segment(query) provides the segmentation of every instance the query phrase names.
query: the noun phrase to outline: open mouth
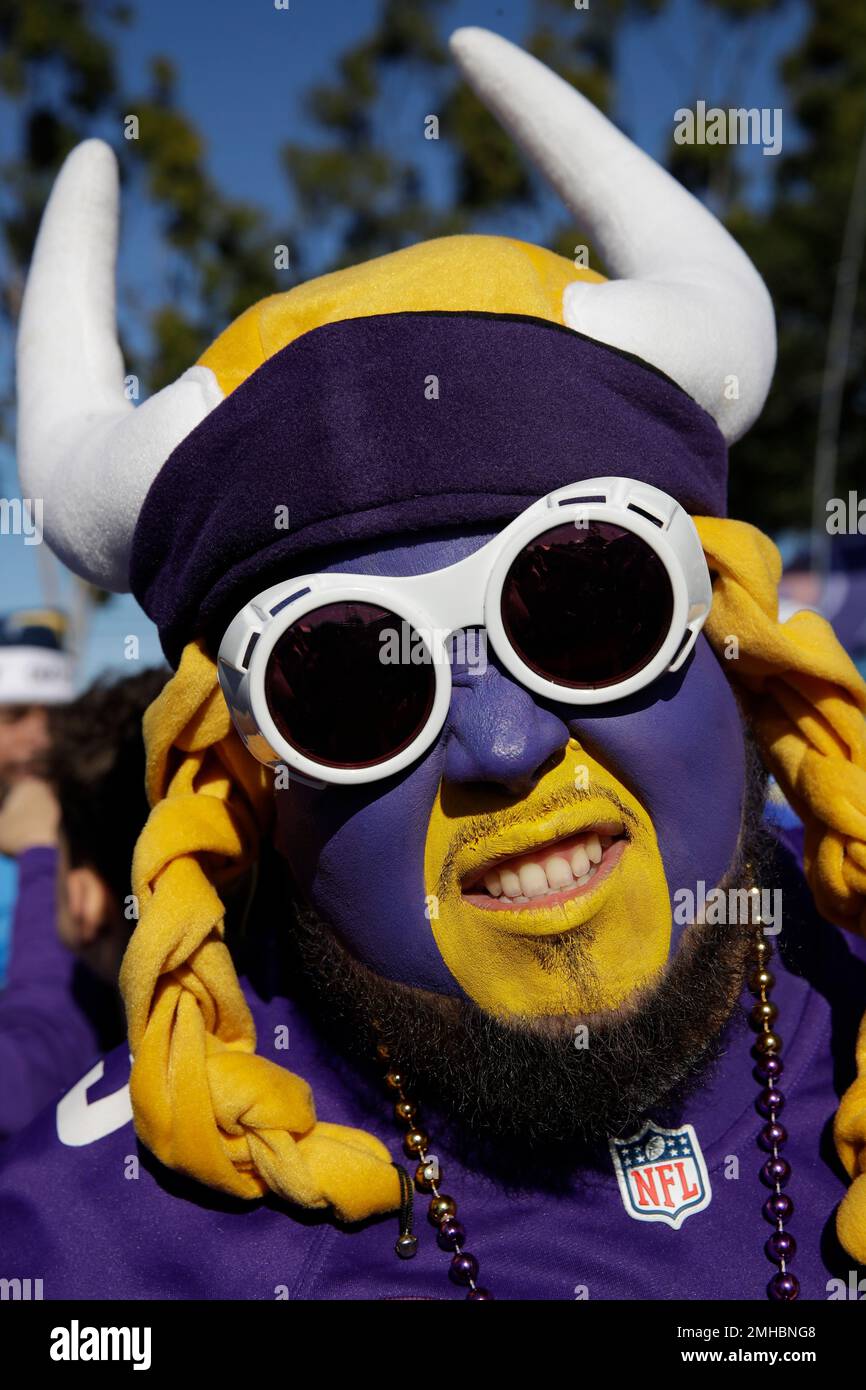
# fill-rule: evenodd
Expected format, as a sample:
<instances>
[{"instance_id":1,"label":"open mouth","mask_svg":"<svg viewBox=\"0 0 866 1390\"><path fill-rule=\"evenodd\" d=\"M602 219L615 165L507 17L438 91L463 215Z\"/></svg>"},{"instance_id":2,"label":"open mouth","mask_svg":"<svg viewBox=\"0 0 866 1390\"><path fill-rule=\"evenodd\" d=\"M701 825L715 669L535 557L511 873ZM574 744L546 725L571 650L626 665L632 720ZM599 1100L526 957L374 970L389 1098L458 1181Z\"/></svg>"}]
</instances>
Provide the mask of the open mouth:
<instances>
[{"instance_id":1,"label":"open mouth","mask_svg":"<svg viewBox=\"0 0 866 1390\"><path fill-rule=\"evenodd\" d=\"M588 827L576 834L549 841L520 854L495 858L465 876L461 884L462 897L474 906L495 911L515 911L556 907L592 893L620 860L629 841L622 824L603 822Z\"/></svg>"}]
</instances>

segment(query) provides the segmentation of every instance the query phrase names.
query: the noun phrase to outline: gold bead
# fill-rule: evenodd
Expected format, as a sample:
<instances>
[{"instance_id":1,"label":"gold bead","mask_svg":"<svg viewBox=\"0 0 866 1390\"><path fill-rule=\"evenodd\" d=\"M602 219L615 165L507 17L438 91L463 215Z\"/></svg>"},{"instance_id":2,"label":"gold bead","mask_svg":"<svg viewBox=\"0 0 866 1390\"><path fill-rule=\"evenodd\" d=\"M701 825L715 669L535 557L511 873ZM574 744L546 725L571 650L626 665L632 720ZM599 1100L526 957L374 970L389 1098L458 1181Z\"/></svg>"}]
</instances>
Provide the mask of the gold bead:
<instances>
[{"instance_id":1,"label":"gold bead","mask_svg":"<svg viewBox=\"0 0 866 1390\"><path fill-rule=\"evenodd\" d=\"M776 1005L769 1001L762 1000L755 1004L750 1011L750 1019L754 1027L761 1028L766 1024L770 1024L778 1017L778 1009Z\"/></svg>"},{"instance_id":2,"label":"gold bead","mask_svg":"<svg viewBox=\"0 0 866 1390\"><path fill-rule=\"evenodd\" d=\"M771 971L765 968L759 968L750 975L748 984L750 989L753 993L757 993L771 989L775 984L775 978Z\"/></svg>"},{"instance_id":3,"label":"gold bead","mask_svg":"<svg viewBox=\"0 0 866 1390\"><path fill-rule=\"evenodd\" d=\"M432 1198L428 1212L429 1218L434 1225L438 1225L444 1220L455 1216L457 1211L457 1205L454 1199L447 1195Z\"/></svg>"},{"instance_id":4,"label":"gold bead","mask_svg":"<svg viewBox=\"0 0 866 1390\"><path fill-rule=\"evenodd\" d=\"M435 1170L432 1164L423 1162L419 1164L415 1174L415 1184L419 1191L426 1192L432 1191L433 1184L442 1181L443 1175L441 1168L437 1176L433 1176Z\"/></svg>"},{"instance_id":5,"label":"gold bead","mask_svg":"<svg viewBox=\"0 0 866 1390\"><path fill-rule=\"evenodd\" d=\"M400 1100L395 1105L394 1109L396 1118L410 1125L417 1115L417 1107L413 1102L406 1100Z\"/></svg>"},{"instance_id":6,"label":"gold bead","mask_svg":"<svg viewBox=\"0 0 866 1390\"><path fill-rule=\"evenodd\" d=\"M769 942L762 938L753 941L751 948L751 952L761 965L767 960L772 953L772 948Z\"/></svg>"},{"instance_id":7,"label":"gold bead","mask_svg":"<svg viewBox=\"0 0 866 1390\"><path fill-rule=\"evenodd\" d=\"M377 1044L376 1053L378 1060L385 1062L389 1061L391 1056L389 1047L383 1043Z\"/></svg>"},{"instance_id":8,"label":"gold bead","mask_svg":"<svg viewBox=\"0 0 866 1390\"><path fill-rule=\"evenodd\" d=\"M419 1129L413 1129L408 1132L404 1138L404 1146L407 1153L411 1156L418 1155L427 1149L429 1142L429 1137L425 1132Z\"/></svg>"},{"instance_id":9,"label":"gold bead","mask_svg":"<svg viewBox=\"0 0 866 1390\"><path fill-rule=\"evenodd\" d=\"M756 1040L755 1045L755 1050L762 1055L774 1055L782 1051L782 1041L780 1037L772 1031L768 1031L760 1034Z\"/></svg>"},{"instance_id":10,"label":"gold bead","mask_svg":"<svg viewBox=\"0 0 866 1390\"><path fill-rule=\"evenodd\" d=\"M395 1091L401 1091L405 1082L405 1078L402 1073L395 1071L391 1071L385 1077L386 1086Z\"/></svg>"}]
</instances>

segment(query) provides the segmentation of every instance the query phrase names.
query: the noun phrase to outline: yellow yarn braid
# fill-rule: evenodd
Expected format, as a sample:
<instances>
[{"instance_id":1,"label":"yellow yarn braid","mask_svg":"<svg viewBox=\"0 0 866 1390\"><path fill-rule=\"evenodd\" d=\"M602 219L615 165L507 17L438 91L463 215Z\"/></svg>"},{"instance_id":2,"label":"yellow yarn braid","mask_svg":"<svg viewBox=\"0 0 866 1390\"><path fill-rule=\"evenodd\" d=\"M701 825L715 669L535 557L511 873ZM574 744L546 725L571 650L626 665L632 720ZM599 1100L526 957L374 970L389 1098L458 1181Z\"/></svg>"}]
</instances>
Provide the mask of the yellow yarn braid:
<instances>
[{"instance_id":1,"label":"yellow yarn braid","mask_svg":"<svg viewBox=\"0 0 866 1390\"><path fill-rule=\"evenodd\" d=\"M216 891L247 869L270 815L272 796L268 775L245 751L232 728L213 664L197 643L186 647L179 669L145 716L148 793L153 809L135 850L132 885L139 899L140 919L125 956L121 976L132 1054L131 1094L137 1133L161 1162L210 1186L244 1198L258 1198L270 1189L291 1202L314 1208L332 1207L340 1218L351 1221L395 1209L399 1203L399 1179L384 1144L363 1131L317 1121L308 1083L256 1053L255 1029L223 937L223 906Z\"/></svg>"},{"instance_id":2,"label":"yellow yarn braid","mask_svg":"<svg viewBox=\"0 0 866 1390\"><path fill-rule=\"evenodd\" d=\"M767 537L747 523L709 518L694 518L710 568L716 572L713 606L705 631L739 686L764 759L805 826L804 871L818 909L827 920L866 935L866 685L825 620L812 612L800 611L783 624L778 623L778 585L783 566L777 549ZM834 1124L838 1154L853 1182L837 1213L837 1232L844 1247L861 1263L866 1263L866 1015L856 1049L857 1078L843 1097Z\"/></svg>"},{"instance_id":3,"label":"yellow yarn braid","mask_svg":"<svg viewBox=\"0 0 866 1390\"><path fill-rule=\"evenodd\" d=\"M121 977L134 1059L131 1088L137 1133L162 1162L218 1189L253 1199L270 1189L303 1206L328 1207L349 1221L394 1209L400 1200L397 1176L384 1145L365 1132L317 1122L308 1085L255 1053L255 1033L223 936L223 908L217 890L245 871L268 824L272 797L268 775L243 749L231 728L212 662L195 643L145 719L151 815L137 846L132 875L142 914L126 955ZM721 656L737 641L736 657L725 664L743 694L764 758L806 826L806 874L819 909L830 921L866 933L866 687L825 621L807 612L779 625L776 594L782 566L775 546L755 528L735 521L696 518L704 550L717 576L707 636ZM853 1180L836 1220L841 1241L854 1257L866 1263L866 1021L857 1049L858 1078L843 1097L836 1120L836 1142L841 1159Z\"/></svg>"}]
</instances>

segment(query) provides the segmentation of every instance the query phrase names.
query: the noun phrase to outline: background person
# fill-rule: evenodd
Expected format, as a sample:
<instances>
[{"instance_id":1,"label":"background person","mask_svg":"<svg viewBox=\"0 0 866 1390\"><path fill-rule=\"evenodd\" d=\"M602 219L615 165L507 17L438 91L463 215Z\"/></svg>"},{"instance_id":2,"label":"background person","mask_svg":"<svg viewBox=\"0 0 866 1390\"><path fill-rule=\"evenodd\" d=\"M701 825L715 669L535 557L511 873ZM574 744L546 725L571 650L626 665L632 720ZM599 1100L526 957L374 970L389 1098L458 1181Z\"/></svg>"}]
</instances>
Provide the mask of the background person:
<instances>
[{"instance_id":1,"label":"background person","mask_svg":"<svg viewBox=\"0 0 866 1390\"><path fill-rule=\"evenodd\" d=\"M116 984L122 954L135 921L134 906L128 899L132 848L147 814L141 722L144 711L165 683L164 671L149 670L121 681L99 681L70 705L52 712L48 725L52 744L45 758L46 779L29 775L16 781L0 810L0 850L18 863L19 877L7 986L0 998L0 1136L5 1137L24 1126L61 1088L75 1082L97 1056L123 1039L123 1017Z\"/></svg>"},{"instance_id":2,"label":"background person","mask_svg":"<svg viewBox=\"0 0 866 1390\"><path fill-rule=\"evenodd\" d=\"M27 609L0 616L0 806L16 780L41 770L49 740L47 708L70 700L73 692L73 663L66 646L67 621L64 614L52 609ZM17 885L17 871L14 863L0 853L0 986L5 979Z\"/></svg>"}]
</instances>

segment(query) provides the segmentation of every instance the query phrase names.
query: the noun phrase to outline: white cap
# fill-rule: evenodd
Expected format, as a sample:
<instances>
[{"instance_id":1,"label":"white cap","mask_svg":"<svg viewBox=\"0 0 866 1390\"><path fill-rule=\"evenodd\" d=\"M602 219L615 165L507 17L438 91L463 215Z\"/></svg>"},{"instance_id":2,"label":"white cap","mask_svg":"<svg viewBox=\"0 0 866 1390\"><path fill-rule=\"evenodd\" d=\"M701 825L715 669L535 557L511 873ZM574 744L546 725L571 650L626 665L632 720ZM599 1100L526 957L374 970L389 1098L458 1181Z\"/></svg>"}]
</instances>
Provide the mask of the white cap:
<instances>
[{"instance_id":1,"label":"white cap","mask_svg":"<svg viewBox=\"0 0 866 1390\"><path fill-rule=\"evenodd\" d=\"M0 706L13 704L42 705L66 703L73 698L72 662L69 653L33 646L0 646Z\"/></svg>"}]
</instances>

